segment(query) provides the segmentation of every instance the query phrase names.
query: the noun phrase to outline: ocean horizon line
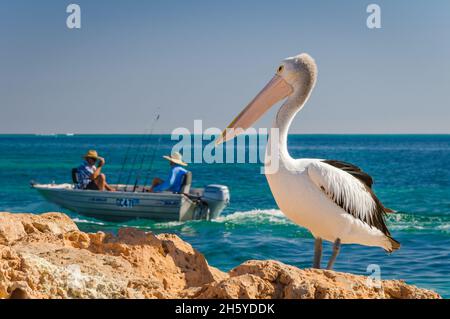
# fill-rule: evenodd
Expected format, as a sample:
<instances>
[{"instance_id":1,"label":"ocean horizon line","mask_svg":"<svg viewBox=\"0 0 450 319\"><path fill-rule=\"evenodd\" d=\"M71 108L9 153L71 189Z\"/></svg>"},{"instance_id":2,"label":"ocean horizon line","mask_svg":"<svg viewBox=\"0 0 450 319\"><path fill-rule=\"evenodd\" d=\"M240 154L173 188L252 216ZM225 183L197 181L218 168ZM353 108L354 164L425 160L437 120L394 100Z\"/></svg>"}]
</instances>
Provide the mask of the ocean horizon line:
<instances>
[{"instance_id":1,"label":"ocean horizon line","mask_svg":"<svg viewBox=\"0 0 450 319\"><path fill-rule=\"evenodd\" d=\"M59 136L63 137L84 136L148 136L171 136L171 133L153 133L149 134L145 133L0 133L0 138L3 137L52 137ZM450 133L290 133L289 136L450 136ZM194 136L204 135L206 134L191 134ZM259 134L247 134L247 136L253 136ZM181 135L175 134L179 137Z\"/></svg>"}]
</instances>

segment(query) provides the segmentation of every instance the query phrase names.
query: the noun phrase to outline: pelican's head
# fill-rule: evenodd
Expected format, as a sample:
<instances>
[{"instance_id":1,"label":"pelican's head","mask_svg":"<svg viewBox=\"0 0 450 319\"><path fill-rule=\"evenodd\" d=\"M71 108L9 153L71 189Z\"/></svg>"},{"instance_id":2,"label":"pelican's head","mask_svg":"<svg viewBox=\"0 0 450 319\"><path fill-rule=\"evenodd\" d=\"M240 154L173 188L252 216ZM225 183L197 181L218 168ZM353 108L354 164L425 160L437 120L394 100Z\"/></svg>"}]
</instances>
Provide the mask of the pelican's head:
<instances>
[{"instance_id":1,"label":"pelican's head","mask_svg":"<svg viewBox=\"0 0 450 319\"><path fill-rule=\"evenodd\" d=\"M283 60L277 69L276 76L280 77L287 83L292 87L293 91L297 91L303 88L309 87L316 78L317 71L317 67L313 58L309 54L303 53L296 56L287 58Z\"/></svg>"},{"instance_id":2,"label":"pelican's head","mask_svg":"<svg viewBox=\"0 0 450 319\"><path fill-rule=\"evenodd\" d=\"M275 74L269 82L258 94L241 112L227 127L217 139L216 145L229 140L242 133L252 125L270 109L274 104L287 97L303 91L307 89L311 89L315 82L317 71L316 65L312 57L307 54L303 53L296 56L284 59L279 66L277 66Z\"/></svg>"}]
</instances>

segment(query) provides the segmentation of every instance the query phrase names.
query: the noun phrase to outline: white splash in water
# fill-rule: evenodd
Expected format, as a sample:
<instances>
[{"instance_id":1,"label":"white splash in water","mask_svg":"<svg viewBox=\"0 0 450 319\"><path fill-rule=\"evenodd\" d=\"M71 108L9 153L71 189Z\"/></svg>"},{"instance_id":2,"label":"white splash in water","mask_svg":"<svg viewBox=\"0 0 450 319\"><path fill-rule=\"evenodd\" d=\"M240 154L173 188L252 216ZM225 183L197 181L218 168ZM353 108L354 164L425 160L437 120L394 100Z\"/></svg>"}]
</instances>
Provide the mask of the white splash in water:
<instances>
[{"instance_id":1,"label":"white splash in water","mask_svg":"<svg viewBox=\"0 0 450 319\"><path fill-rule=\"evenodd\" d=\"M73 217L72 220L77 223L93 224L98 225L105 225L105 223L98 221L91 220L81 219L77 217Z\"/></svg>"},{"instance_id":2,"label":"white splash in water","mask_svg":"<svg viewBox=\"0 0 450 319\"><path fill-rule=\"evenodd\" d=\"M222 223L245 224L250 222L253 223L285 224L291 224L291 223L280 210L274 209L269 209L265 210L255 209L256 210L244 211L238 211L228 215L218 217L217 219L213 220L213 222Z\"/></svg>"},{"instance_id":3,"label":"white splash in water","mask_svg":"<svg viewBox=\"0 0 450 319\"><path fill-rule=\"evenodd\" d=\"M156 223L154 226L157 228L168 228L180 226L184 224L186 222L176 221L172 221L168 222L164 222Z\"/></svg>"},{"instance_id":4,"label":"white splash in water","mask_svg":"<svg viewBox=\"0 0 450 319\"><path fill-rule=\"evenodd\" d=\"M387 220L390 222L388 226L390 230L416 231L434 231L438 230L446 233L450 233L450 217L444 216L434 216L418 215L401 213L397 213L388 216Z\"/></svg>"}]
</instances>

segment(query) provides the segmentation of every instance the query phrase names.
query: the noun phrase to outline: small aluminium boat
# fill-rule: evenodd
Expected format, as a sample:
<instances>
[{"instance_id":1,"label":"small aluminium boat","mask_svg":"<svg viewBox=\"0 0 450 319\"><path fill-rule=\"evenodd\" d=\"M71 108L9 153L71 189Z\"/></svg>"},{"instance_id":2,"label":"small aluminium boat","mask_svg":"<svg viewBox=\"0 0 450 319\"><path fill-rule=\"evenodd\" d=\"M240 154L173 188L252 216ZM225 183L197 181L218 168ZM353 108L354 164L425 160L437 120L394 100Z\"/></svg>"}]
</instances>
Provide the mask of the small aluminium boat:
<instances>
[{"instance_id":1,"label":"small aluminium boat","mask_svg":"<svg viewBox=\"0 0 450 319\"><path fill-rule=\"evenodd\" d=\"M111 186L117 191L82 190L76 187L78 180L77 168L72 168L72 184L39 184L31 181L31 187L37 190L45 199L62 207L84 215L100 219L113 221L145 218L160 221L210 220L218 217L225 207L229 204L230 194L227 186L215 184L209 185L203 188L191 188L192 178L192 173L188 171L183 178L181 189L179 193L166 192L152 193L146 191L145 185L138 186L140 178L146 175L145 182L150 175L155 155L161 140L161 135L157 143L152 148L152 133L134 141L138 143L134 147L137 151L134 155L130 153L131 144L128 146L117 183ZM120 182L126 167L130 167L126 184ZM150 130L151 133L160 117L157 113ZM135 181L134 185L129 185L131 180L135 174ZM149 168L144 167L145 162L149 162Z\"/></svg>"},{"instance_id":2,"label":"small aluminium boat","mask_svg":"<svg viewBox=\"0 0 450 319\"><path fill-rule=\"evenodd\" d=\"M190 188L190 183L183 186L182 192L178 193L165 192L157 193L144 192L142 187L134 187L134 185L111 185L118 190L114 192L76 189L75 184L43 184L31 183L32 188L36 189L45 199L62 207L76 212L80 214L100 219L113 221L145 218L160 221L210 220L218 217L229 202L230 198L228 187L215 184L209 185L204 188Z\"/></svg>"}]
</instances>

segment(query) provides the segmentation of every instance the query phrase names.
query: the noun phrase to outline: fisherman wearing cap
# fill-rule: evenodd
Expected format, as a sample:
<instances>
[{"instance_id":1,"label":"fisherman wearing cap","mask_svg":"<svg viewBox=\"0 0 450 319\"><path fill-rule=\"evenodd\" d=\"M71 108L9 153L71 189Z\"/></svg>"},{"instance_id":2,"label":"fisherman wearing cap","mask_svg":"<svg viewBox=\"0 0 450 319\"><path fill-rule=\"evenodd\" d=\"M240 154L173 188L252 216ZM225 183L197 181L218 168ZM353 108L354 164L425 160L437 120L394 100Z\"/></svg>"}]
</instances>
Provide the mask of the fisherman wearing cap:
<instances>
[{"instance_id":1,"label":"fisherman wearing cap","mask_svg":"<svg viewBox=\"0 0 450 319\"><path fill-rule=\"evenodd\" d=\"M105 189L109 191L114 191L114 189L107 184L105 174L101 173L101 169L105 164L104 158L100 157L95 150L90 150L83 156L84 162L77 168L78 185L77 185L79 189L96 190L104 191ZM99 161L98 167L94 166L97 161Z\"/></svg>"},{"instance_id":2,"label":"fisherman wearing cap","mask_svg":"<svg viewBox=\"0 0 450 319\"><path fill-rule=\"evenodd\" d=\"M166 180L162 180L159 178L154 178L149 192L156 192L169 191L175 193L180 193L183 181L183 178L188 171L181 166L187 166L187 163L183 162L181 154L179 152L175 152L170 156L164 156L162 157L169 161L171 168L170 174Z\"/></svg>"}]
</instances>

